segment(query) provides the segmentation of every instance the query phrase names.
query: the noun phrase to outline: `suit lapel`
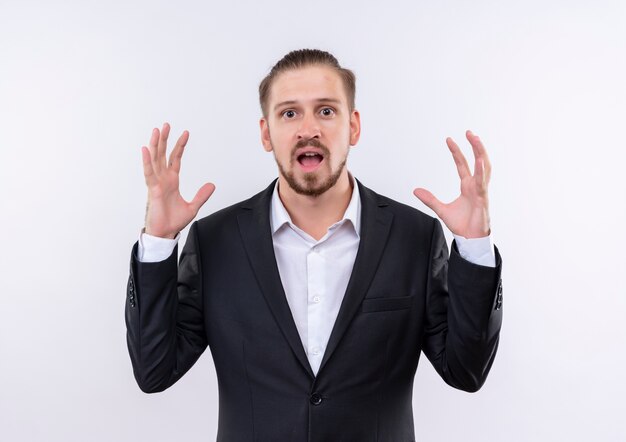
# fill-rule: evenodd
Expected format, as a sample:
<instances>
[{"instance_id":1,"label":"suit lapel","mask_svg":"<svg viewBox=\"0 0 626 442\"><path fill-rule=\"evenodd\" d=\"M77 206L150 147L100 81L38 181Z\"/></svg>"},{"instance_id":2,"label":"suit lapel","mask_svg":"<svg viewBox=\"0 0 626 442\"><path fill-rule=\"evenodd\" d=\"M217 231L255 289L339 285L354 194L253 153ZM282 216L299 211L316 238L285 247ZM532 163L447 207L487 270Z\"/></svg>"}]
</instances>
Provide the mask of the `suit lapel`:
<instances>
[{"instance_id":1,"label":"suit lapel","mask_svg":"<svg viewBox=\"0 0 626 442\"><path fill-rule=\"evenodd\" d=\"M366 293L375 274L387 241L393 217L392 213L383 208L388 205L383 201L379 201L378 195L364 186L357 179L361 200L361 227L359 247L348 285L333 328L318 372L318 376L335 350L346 331L353 317L356 313Z\"/></svg>"},{"instance_id":2,"label":"suit lapel","mask_svg":"<svg viewBox=\"0 0 626 442\"><path fill-rule=\"evenodd\" d=\"M244 211L238 217L239 228L248 257L250 263L262 292L277 323L297 358L311 378L315 377L307 358L282 285L274 252L270 223L270 210L271 198L275 183L274 180L266 190L251 198L244 207Z\"/></svg>"},{"instance_id":3,"label":"suit lapel","mask_svg":"<svg viewBox=\"0 0 626 442\"><path fill-rule=\"evenodd\" d=\"M244 211L238 215L239 228L250 263L262 292L282 332L297 358L312 379L315 378L304 349L280 279L273 246L270 223L270 209L271 199L275 181L263 191L249 200L244 206ZM361 227L359 247L347 288L327 345L318 373L319 374L335 350L362 302L376 271L387 241L393 217L392 213L383 208L388 205L379 199L378 195L364 186L357 180L361 198Z\"/></svg>"}]
</instances>

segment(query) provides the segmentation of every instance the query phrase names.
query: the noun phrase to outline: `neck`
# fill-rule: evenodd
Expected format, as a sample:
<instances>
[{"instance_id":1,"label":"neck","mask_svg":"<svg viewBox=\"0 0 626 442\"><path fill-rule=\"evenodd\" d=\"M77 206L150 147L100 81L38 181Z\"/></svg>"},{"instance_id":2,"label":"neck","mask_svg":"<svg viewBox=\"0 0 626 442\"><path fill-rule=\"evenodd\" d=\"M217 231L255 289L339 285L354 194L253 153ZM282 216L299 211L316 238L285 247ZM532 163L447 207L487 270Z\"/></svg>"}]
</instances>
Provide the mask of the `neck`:
<instances>
[{"instance_id":1,"label":"neck","mask_svg":"<svg viewBox=\"0 0 626 442\"><path fill-rule=\"evenodd\" d=\"M349 204L352 194L352 180L345 168L336 184L321 195L313 197L296 193L280 175L279 180L279 196L293 223L308 234L317 240L323 237L331 225L342 219Z\"/></svg>"}]
</instances>

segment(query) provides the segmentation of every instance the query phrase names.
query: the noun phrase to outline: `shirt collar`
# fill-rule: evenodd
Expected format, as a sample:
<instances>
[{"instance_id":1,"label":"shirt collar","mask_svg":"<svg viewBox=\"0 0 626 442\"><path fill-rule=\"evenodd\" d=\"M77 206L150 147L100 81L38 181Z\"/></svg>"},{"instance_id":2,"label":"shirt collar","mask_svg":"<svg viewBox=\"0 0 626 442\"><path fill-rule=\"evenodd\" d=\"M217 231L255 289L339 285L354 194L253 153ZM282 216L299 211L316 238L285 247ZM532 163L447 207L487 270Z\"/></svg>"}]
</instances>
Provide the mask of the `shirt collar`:
<instances>
[{"instance_id":1,"label":"shirt collar","mask_svg":"<svg viewBox=\"0 0 626 442\"><path fill-rule=\"evenodd\" d=\"M288 224L295 226L290 217L279 196L278 187L278 180L277 180L273 191L271 203L270 218L271 231L273 236L284 224ZM357 235L360 236L361 207L360 196L358 185L352 174L348 173L350 181L352 185L352 193L350 201L342 219L337 224L347 221L351 222Z\"/></svg>"}]
</instances>

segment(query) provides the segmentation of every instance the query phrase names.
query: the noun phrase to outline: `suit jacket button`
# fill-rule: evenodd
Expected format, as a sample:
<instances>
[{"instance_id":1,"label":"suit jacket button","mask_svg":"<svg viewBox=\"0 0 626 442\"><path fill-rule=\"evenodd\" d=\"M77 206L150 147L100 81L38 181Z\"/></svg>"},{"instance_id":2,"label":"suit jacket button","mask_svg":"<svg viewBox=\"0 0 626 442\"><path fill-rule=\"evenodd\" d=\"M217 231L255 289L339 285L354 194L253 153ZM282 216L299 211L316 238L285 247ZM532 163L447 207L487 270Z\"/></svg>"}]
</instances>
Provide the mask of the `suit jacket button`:
<instances>
[{"instance_id":1,"label":"suit jacket button","mask_svg":"<svg viewBox=\"0 0 626 442\"><path fill-rule=\"evenodd\" d=\"M317 393L313 393L310 397L310 402L314 405L319 405L322 401L322 397L321 395Z\"/></svg>"},{"instance_id":2,"label":"suit jacket button","mask_svg":"<svg viewBox=\"0 0 626 442\"><path fill-rule=\"evenodd\" d=\"M502 284L502 279L500 278L498 282L498 286L496 292L495 306L495 310L500 310L502 306L502 291L503 293Z\"/></svg>"}]
</instances>

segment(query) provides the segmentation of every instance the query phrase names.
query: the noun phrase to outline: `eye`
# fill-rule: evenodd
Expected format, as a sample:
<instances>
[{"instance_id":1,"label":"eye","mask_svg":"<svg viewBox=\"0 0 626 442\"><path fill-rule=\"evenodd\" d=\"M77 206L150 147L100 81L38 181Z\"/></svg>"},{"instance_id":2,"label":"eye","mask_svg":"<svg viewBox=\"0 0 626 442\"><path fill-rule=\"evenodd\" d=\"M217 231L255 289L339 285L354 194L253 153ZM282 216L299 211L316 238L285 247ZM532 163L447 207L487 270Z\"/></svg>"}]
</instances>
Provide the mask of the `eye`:
<instances>
[{"instance_id":1,"label":"eye","mask_svg":"<svg viewBox=\"0 0 626 442\"><path fill-rule=\"evenodd\" d=\"M288 119L291 119L295 117L295 111L291 110L287 110L282 113L282 116Z\"/></svg>"},{"instance_id":2,"label":"eye","mask_svg":"<svg viewBox=\"0 0 626 442\"><path fill-rule=\"evenodd\" d=\"M330 107L326 107L322 109L320 111L323 116L329 117L334 115L335 111L331 108Z\"/></svg>"}]
</instances>

